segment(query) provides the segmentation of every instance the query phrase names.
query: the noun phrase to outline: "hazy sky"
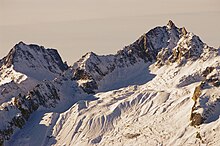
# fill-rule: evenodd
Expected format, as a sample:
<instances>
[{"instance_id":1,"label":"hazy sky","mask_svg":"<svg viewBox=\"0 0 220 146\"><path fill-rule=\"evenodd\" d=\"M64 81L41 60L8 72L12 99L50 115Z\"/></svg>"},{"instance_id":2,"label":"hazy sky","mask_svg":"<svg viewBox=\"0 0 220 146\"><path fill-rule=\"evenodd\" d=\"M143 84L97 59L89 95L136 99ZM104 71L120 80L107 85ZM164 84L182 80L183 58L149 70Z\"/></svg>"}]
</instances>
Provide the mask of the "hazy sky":
<instances>
[{"instance_id":1,"label":"hazy sky","mask_svg":"<svg viewBox=\"0 0 220 146\"><path fill-rule=\"evenodd\" d=\"M0 0L0 58L6 55L15 44L21 40L27 43L33 43L45 46L47 48L57 48L63 59L68 61L69 64L71 64L80 58L85 52L93 51L99 54L104 54L113 53L136 40L138 37L152 28L159 25L166 25L169 19L173 20L176 25L180 27L185 26L187 30L191 31L200 36L202 40L211 46L218 47L220 46L220 0L146 0L61 0Z\"/></svg>"}]
</instances>

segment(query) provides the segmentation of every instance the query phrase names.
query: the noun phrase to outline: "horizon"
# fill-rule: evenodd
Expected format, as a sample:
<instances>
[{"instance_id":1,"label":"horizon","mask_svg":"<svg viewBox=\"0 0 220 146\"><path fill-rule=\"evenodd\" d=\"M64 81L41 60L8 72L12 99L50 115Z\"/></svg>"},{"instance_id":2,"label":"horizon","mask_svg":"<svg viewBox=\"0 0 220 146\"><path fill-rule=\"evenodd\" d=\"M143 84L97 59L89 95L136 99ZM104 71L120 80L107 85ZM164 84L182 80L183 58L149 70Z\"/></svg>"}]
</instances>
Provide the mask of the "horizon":
<instances>
[{"instance_id":1,"label":"horizon","mask_svg":"<svg viewBox=\"0 0 220 146\"><path fill-rule=\"evenodd\" d=\"M4 57L17 42L22 41L28 44L35 44L49 48L57 49L63 60L68 62L69 65L71 65L87 52L94 52L101 55L114 54L119 50L135 41L137 39L143 34L157 26L163 26L167 24L168 20L172 20L177 27L185 27L189 31L200 37L203 42L212 47L218 48L220 44L218 38L220 38L220 31L218 28L220 24L220 20L216 19L220 17L220 11L218 8L220 2L216 0L211 1L205 0L202 1L196 0L192 2L188 0L183 3L187 5L183 5L173 0L170 0L165 3L161 0L157 0L153 2L141 0L137 1L132 0L108 1L95 0L92 2L85 0L80 1L76 0L72 1L68 0L64 2L47 0L45 1L36 1L20 0L10 1L0 0L0 17L3 20L0 25L0 58ZM123 7L118 6L123 4Z\"/></svg>"}]
</instances>

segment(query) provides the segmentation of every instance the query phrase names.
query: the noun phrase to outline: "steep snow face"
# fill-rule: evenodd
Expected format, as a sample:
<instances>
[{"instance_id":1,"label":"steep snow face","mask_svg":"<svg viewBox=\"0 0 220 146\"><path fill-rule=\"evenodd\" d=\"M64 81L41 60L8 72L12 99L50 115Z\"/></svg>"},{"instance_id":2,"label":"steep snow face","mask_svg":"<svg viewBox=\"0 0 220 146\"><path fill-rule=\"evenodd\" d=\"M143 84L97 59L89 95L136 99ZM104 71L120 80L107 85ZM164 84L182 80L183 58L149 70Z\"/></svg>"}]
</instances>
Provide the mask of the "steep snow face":
<instances>
[{"instance_id":1,"label":"steep snow face","mask_svg":"<svg viewBox=\"0 0 220 146\"><path fill-rule=\"evenodd\" d=\"M1 60L0 73L0 85L4 85L4 84L12 82L16 83L23 88L30 90L32 88L40 81L45 80L52 80L68 68L66 64L64 63L63 62L59 55L57 51L53 49L45 49L44 47L35 45L27 45L22 42L16 44L13 49L12 48L8 55Z\"/></svg>"},{"instance_id":2,"label":"steep snow face","mask_svg":"<svg viewBox=\"0 0 220 146\"><path fill-rule=\"evenodd\" d=\"M37 80L41 80L48 79L50 80L55 78L58 74L62 73L63 71L67 69L67 65L65 64L64 64L57 51L53 49L45 49L44 47L36 45L27 45L22 42L21 42L16 45L15 46L3 60L3 64L2 69L7 68L13 66L13 69L18 72L22 73L29 77L31 77Z\"/></svg>"}]
</instances>

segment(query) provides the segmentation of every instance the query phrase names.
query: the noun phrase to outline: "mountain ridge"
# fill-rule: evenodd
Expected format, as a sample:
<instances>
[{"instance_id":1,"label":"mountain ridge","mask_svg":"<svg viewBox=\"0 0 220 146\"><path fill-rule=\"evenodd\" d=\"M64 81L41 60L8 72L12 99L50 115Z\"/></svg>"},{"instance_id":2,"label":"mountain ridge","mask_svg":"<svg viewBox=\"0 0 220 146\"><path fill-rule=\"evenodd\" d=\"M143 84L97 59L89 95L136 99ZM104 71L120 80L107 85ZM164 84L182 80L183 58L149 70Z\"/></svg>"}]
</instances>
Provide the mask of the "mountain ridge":
<instances>
[{"instance_id":1,"label":"mountain ridge","mask_svg":"<svg viewBox=\"0 0 220 146\"><path fill-rule=\"evenodd\" d=\"M47 123L41 119L48 115L54 116L54 121L52 120L51 126L47 126L52 132L47 131L45 137L49 137L48 141L43 141L43 145L61 144L65 143L66 138L61 136L59 133L66 135L68 145L75 145L79 144L90 145L100 144L101 145L111 145L108 137L103 136L116 132L115 126L119 128L117 123L123 122L122 115L127 114L127 120L135 125L132 121L132 114L137 115L135 121L144 116L151 117L156 120L159 117L158 113L171 116L173 114L177 117L196 126L209 122L212 115L218 115L218 110L220 107L218 104L219 70L219 50L208 46L201 41L199 37L189 32L184 28L179 28L170 20L166 26L158 27L152 29L143 35L133 43L120 50L114 55L97 55L92 52L87 53L78 61L69 67L64 63L56 50L49 49L36 45L27 45L22 42L18 43L10 52L7 56L0 61L1 73L3 80L7 76L18 74L23 80L12 79L7 82L0 84L1 93L0 96L2 98L0 116L4 119L1 124L0 135L0 140L2 144L6 140L6 145L24 145L32 142L40 144L31 137L26 144L25 141L13 141L19 137L19 130L14 136L13 133L19 128L21 128L20 133L24 135L30 132L41 132L36 129L30 130L26 124L30 119L37 120ZM126 133L120 139L125 145L127 139L131 139L140 137L143 138L143 134L139 133ZM183 105L186 106L189 117L183 115L184 119L175 114L175 108L184 109ZM42 77L37 78L28 72L25 68L39 69L43 68L40 73ZM155 145L163 143L168 144L177 144L169 138L156 143L149 139L149 144ZM67 126L66 123L72 123L72 127L70 135L64 132L66 128L62 129L63 124ZM40 112L45 112L39 119L34 119L31 115ZM88 140L80 140L83 135L79 131L80 126L83 134L88 136ZM20 89L24 89L31 84L34 84L28 89L21 94ZM194 130L183 123L176 127L184 126L191 131ZM37 82L30 80L26 83L24 82L30 77L37 80ZM8 86L15 93L11 93L6 90ZM191 94L193 94L194 106L190 100ZM15 54L16 49L22 49L21 53ZM52 75L44 78L45 71ZM200 84L201 81L202 87L197 89L195 84ZM171 132L170 136L179 139ZM16 59L15 55L19 56L16 66ZM75 121L67 115L75 117ZM96 106L103 112L98 112ZM209 110L214 111L209 116ZM118 133L126 132L121 129ZM162 126L163 130L170 131ZM206 101L211 97L215 99ZM37 62L35 56L39 57ZM136 114L134 108L138 109ZM24 133L28 128L29 132ZM12 142L9 140L12 135ZM214 108L209 107L214 104ZM90 128L87 127L90 122ZM185 105L186 101L189 105ZM70 118L62 118L66 116ZM142 121L142 124L147 124ZM34 52L30 51L32 48ZM129 112L126 113L127 108ZM29 53L25 52L26 49Z\"/></svg>"},{"instance_id":2,"label":"mountain ridge","mask_svg":"<svg viewBox=\"0 0 220 146\"><path fill-rule=\"evenodd\" d=\"M88 53L75 63L73 67L76 72L78 81L83 83L81 87L89 93L95 93L101 85L98 85L100 80L112 73L115 69L119 68L128 67L142 61L146 63L151 64L156 61L157 66L160 67L165 64L179 62L179 64L183 64L185 60L192 58L196 59L200 56L205 48L216 51L215 49L209 47L202 42L199 37L193 34L194 33L187 32L185 28L177 28L174 23L170 20L167 25L168 26L158 27L152 29L137 40L133 43L127 46L120 50L114 55L110 55L100 56L93 53ZM85 75L89 80L88 85L85 81ZM94 89L90 88L90 84L96 87ZM82 72L82 80L81 82L79 77ZM89 89L84 89L89 86Z\"/></svg>"}]
</instances>

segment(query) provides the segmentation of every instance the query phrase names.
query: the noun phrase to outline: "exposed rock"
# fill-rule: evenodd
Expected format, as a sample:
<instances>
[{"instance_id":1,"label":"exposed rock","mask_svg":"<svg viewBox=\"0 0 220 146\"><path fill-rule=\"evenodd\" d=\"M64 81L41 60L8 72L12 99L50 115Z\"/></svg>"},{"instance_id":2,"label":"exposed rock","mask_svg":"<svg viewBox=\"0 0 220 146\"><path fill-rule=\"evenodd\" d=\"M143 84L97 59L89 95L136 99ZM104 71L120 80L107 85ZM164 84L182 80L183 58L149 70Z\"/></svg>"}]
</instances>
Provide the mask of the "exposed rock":
<instances>
[{"instance_id":1,"label":"exposed rock","mask_svg":"<svg viewBox=\"0 0 220 146\"><path fill-rule=\"evenodd\" d=\"M200 85L196 87L194 91L192 99L193 99L194 103L193 107L192 108L190 117L191 125L192 126L198 126L204 122L204 120L200 113L198 113L195 111L197 106L198 101L201 94L201 85Z\"/></svg>"},{"instance_id":2,"label":"exposed rock","mask_svg":"<svg viewBox=\"0 0 220 146\"><path fill-rule=\"evenodd\" d=\"M211 73L215 68L216 67L207 67L202 73L203 78L204 77L208 77L206 76Z\"/></svg>"},{"instance_id":3,"label":"exposed rock","mask_svg":"<svg viewBox=\"0 0 220 146\"><path fill-rule=\"evenodd\" d=\"M4 65L8 68L9 67L13 64L13 59L15 55L16 49L14 48L12 49L11 49L8 55L2 59L2 65Z\"/></svg>"},{"instance_id":4,"label":"exposed rock","mask_svg":"<svg viewBox=\"0 0 220 146\"><path fill-rule=\"evenodd\" d=\"M18 128L22 128L32 113L37 110L40 106L48 108L56 107L55 106L58 102L60 98L57 91L55 87L52 83L48 82L46 82L36 86L36 87L25 96L19 95L17 98L16 96L12 102L12 105L9 105L8 109L10 108L19 109L17 110L21 112L19 113L18 113L13 117L9 123L9 124L5 129L1 129L0 132L0 143L2 143L5 141L3 140L8 140L13 133L14 129ZM5 111L8 112L10 112L10 110Z\"/></svg>"},{"instance_id":5,"label":"exposed rock","mask_svg":"<svg viewBox=\"0 0 220 146\"><path fill-rule=\"evenodd\" d=\"M83 82L82 88L87 91L85 86L89 87L89 94L92 90L94 93L96 89L99 88L99 82L107 76L116 69L130 67L138 63L143 62L147 64L157 61L157 66L161 66L165 64L172 53L171 49L176 46L179 40L182 35L181 33L181 29L175 26L172 21L169 21L168 26L157 27L144 34L137 40L133 43L119 51L114 55L100 56L93 53L88 53L82 57L79 61L75 63L73 68L75 77L74 77L79 83ZM93 80L92 85L96 85L93 87L90 86L91 80ZM90 85L84 84L87 79Z\"/></svg>"},{"instance_id":6,"label":"exposed rock","mask_svg":"<svg viewBox=\"0 0 220 146\"><path fill-rule=\"evenodd\" d=\"M212 84L216 87L220 87L220 80L216 81Z\"/></svg>"},{"instance_id":7,"label":"exposed rock","mask_svg":"<svg viewBox=\"0 0 220 146\"><path fill-rule=\"evenodd\" d=\"M191 118L191 126L197 126L201 125L204 121L203 118L200 113L192 113Z\"/></svg>"},{"instance_id":8,"label":"exposed rock","mask_svg":"<svg viewBox=\"0 0 220 146\"><path fill-rule=\"evenodd\" d=\"M169 62L173 63L176 62L181 65L186 63L186 60L194 60L198 59L203 52L204 46L203 42L201 41L199 37L194 35L190 33L187 33L186 36L182 36L182 37L178 43L178 45L172 50L172 54L169 58Z\"/></svg>"},{"instance_id":9,"label":"exposed rock","mask_svg":"<svg viewBox=\"0 0 220 146\"><path fill-rule=\"evenodd\" d=\"M167 26L171 28L176 27L172 20L169 20Z\"/></svg>"},{"instance_id":10,"label":"exposed rock","mask_svg":"<svg viewBox=\"0 0 220 146\"><path fill-rule=\"evenodd\" d=\"M125 137L128 139L131 139L136 138L141 135L139 134L141 133L130 134L132 133L127 133L126 135L125 133Z\"/></svg>"},{"instance_id":11,"label":"exposed rock","mask_svg":"<svg viewBox=\"0 0 220 146\"><path fill-rule=\"evenodd\" d=\"M201 86L200 85L196 87L194 91L192 99L196 102L199 98L201 94Z\"/></svg>"},{"instance_id":12,"label":"exposed rock","mask_svg":"<svg viewBox=\"0 0 220 146\"><path fill-rule=\"evenodd\" d=\"M97 83L93 80L89 81L91 82L86 82L81 84L80 86L86 93L90 94L94 94L96 92L94 91L98 89L98 87Z\"/></svg>"},{"instance_id":13,"label":"exposed rock","mask_svg":"<svg viewBox=\"0 0 220 146\"><path fill-rule=\"evenodd\" d=\"M187 34L187 31L185 27L184 26L181 30L182 34L185 35Z\"/></svg>"},{"instance_id":14,"label":"exposed rock","mask_svg":"<svg viewBox=\"0 0 220 146\"><path fill-rule=\"evenodd\" d=\"M217 67L214 67L210 66L212 67L207 67L205 70L201 72L201 76L205 78L200 84L200 85L195 88L192 99L193 99L194 103L193 108L192 106L190 121L191 119L191 125L194 126L198 126L204 123L205 122L207 122L207 119L213 115L215 111L215 109L217 109L220 107L219 102L219 96L218 94L214 92L210 95L209 96L202 94L202 91L205 90L214 88L219 87L219 76L216 72Z\"/></svg>"}]
</instances>

